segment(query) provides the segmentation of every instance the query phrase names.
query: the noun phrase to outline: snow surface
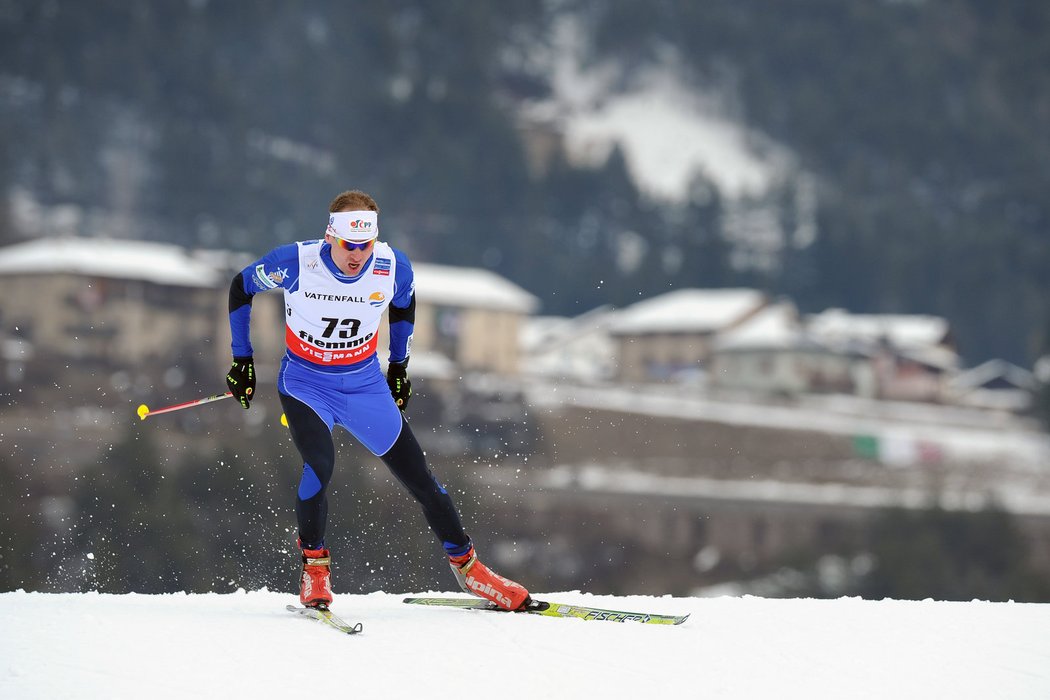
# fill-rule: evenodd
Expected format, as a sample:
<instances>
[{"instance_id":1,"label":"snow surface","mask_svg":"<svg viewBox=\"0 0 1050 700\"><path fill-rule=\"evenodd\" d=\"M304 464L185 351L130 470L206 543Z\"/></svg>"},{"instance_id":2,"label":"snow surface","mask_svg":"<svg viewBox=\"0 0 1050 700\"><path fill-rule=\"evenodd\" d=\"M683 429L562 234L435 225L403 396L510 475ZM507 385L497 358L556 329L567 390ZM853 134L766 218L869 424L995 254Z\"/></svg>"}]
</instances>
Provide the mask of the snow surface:
<instances>
[{"instance_id":1,"label":"snow surface","mask_svg":"<svg viewBox=\"0 0 1050 700\"><path fill-rule=\"evenodd\" d=\"M570 593L549 594L551 599L617 608L693 615L683 626L651 626L407 606L401 603L402 594L337 595L335 610L349 621L362 621L365 633L351 637L284 611L292 595L267 591L193 595L38 594L19 591L0 594L0 698L272 698L305 697L460 698L478 695L502 698L872 698L1050 698L1050 604L733 598L610 597Z\"/></svg>"}]
</instances>

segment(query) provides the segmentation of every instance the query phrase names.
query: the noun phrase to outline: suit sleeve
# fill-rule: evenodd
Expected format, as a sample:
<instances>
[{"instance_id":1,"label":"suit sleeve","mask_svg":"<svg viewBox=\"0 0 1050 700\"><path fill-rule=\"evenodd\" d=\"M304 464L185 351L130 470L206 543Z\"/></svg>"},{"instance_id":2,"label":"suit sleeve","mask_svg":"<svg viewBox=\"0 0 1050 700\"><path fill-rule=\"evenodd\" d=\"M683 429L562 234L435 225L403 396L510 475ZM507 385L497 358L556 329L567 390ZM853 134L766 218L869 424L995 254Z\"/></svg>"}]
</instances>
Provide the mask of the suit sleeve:
<instances>
[{"instance_id":1,"label":"suit sleeve","mask_svg":"<svg viewBox=\"0 0 1050 700\"><path fill-rule=\"evenodd\" d=\"M414 330L415 309L414 274L409 259L402 251L395 249L395 292L389 308L390 338L389 362L404 362L408 360L411 349L411 342Z\"/></svg>"},{"instance_id":2,"label":"suit sleeve","mask_svg":"<svg viewBox=\"0 0 1050 700\"><path fill-rule=\"evenodd\" d=\"M279 288L290 288L298 281L298 247L294 243L276 248L262 258L253 262L235 275L231 282L229 293L229 319L232 341L231 346L233 357L249 357L253 355L253 348L250 341L250 318L253 298L255 294Z\"/></svg>"},{"instance_id":3,"label":"suit sleeve","mask_svg":"<svg viewBox=\"0 0 1050 700\"><path fill-rule=\"evenodd\" d=\"M251 357L253 353L249 335L252 295L245 290L244 277L248 270L243 270L235 275L231 282L229 293L229 318L232 340L232 356L237 357Z\"/></svg>"}]
</instances>

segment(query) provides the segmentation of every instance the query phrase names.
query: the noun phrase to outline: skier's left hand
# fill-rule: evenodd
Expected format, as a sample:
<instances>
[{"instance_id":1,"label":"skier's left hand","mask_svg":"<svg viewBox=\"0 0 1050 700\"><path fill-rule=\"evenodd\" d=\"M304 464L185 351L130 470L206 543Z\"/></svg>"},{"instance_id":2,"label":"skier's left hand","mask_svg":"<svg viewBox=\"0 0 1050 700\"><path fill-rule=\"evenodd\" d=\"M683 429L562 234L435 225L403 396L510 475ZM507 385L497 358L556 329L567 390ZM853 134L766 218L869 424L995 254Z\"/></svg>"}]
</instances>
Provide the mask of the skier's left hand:
<instances>
[{"instance_id":1,"label":"skier's left hand","mask_svg":"<svg viewBox=\"0 0 1050 700\"><path fill-rule=\"evenodd\" d=\"M392 395L399 409L404 411L412 394L411 383L407 375L407 368L408 360L401 362L390 362L387 373L387 381Z\"/></svg>"}]
</instances>

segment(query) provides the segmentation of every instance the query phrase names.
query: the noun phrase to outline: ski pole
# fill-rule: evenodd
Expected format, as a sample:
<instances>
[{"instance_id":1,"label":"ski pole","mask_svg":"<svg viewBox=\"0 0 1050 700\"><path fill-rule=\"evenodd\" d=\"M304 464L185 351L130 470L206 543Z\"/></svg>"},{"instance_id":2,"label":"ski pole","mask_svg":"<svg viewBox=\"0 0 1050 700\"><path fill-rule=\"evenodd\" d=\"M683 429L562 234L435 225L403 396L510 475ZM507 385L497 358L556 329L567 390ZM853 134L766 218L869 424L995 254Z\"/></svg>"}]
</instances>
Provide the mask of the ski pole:
<instances>
[{"instance_id":1,"label":"ski pole","mask_svg":"<svg viewBox=\"0 0 1050 700\"><path fill-rule=\"evenodd\" d=\"M224 392L226 393L214 395L199 399L166 407L155 410L150 410L148 406L143 404L138 407L137 413L141 420L145 420L149 416L180 410L219 400L225 399L233 396L232 392Z\"/></svg>"}]
</instances>

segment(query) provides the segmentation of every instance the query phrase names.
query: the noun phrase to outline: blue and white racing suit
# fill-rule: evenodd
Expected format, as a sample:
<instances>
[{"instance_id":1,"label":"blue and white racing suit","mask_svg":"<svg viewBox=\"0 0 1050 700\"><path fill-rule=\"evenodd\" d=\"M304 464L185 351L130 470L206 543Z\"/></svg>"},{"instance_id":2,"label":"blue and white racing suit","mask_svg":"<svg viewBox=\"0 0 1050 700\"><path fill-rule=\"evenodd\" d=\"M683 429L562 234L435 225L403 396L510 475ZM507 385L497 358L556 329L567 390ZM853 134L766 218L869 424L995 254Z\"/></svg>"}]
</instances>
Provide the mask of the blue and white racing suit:
<instances>
[{"instance_id":1,"label":"blue and white racing suit","mask_svg":"<svg viewBox=\"0 0 1050 700\"><path fill-rule=\"evenodd\" d=\"M303 471L295 501L301 543L308 548L323 547L327 518L327 490L334 468L333 426L340 425L382 460L421 504L429 525L450 553L462 552L470 544L452 500L427 467L423 453L390 392L377 356L377 336L382 313L390 306L390 362L405 362L409 356L414 320L414 287L412 267L404 253L378 241L358 276L343 275L332 259L330 245L320 239L279 246L235 275L230 288L230 321L233 357L253 356L250 334L251 297L258 293L280 288L284 292L286 349L276 384L293 440L303 459Z\"/></svg>"}]
</instances>

